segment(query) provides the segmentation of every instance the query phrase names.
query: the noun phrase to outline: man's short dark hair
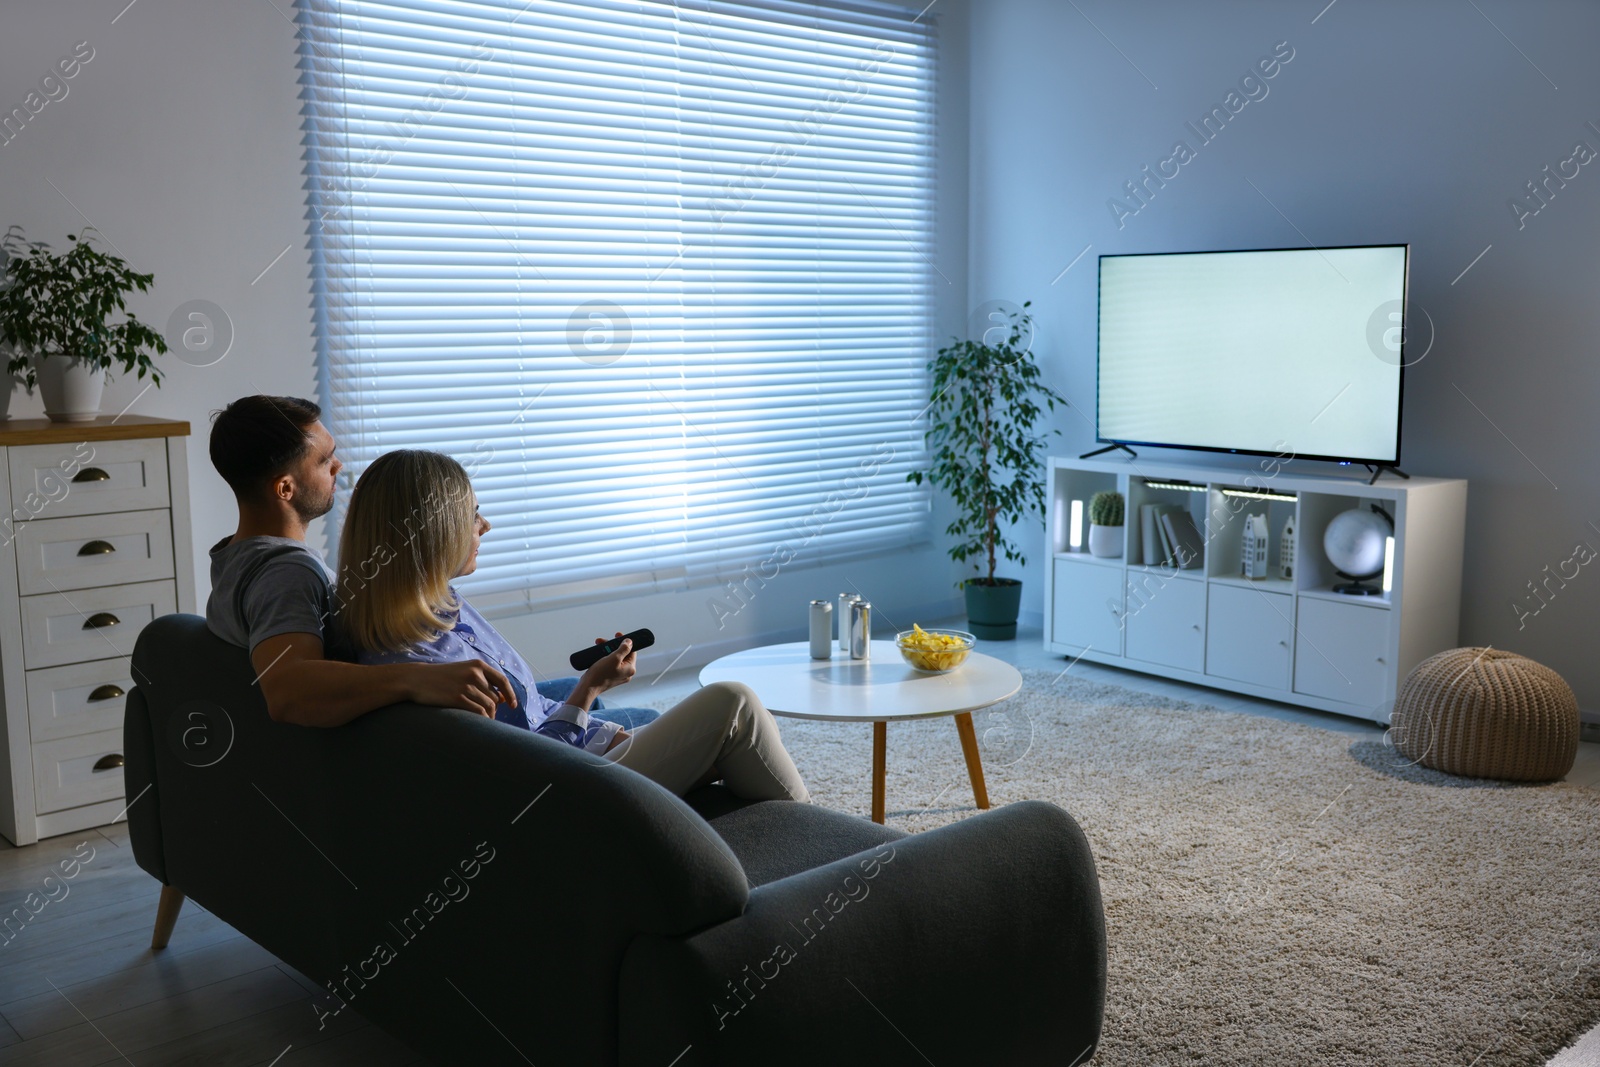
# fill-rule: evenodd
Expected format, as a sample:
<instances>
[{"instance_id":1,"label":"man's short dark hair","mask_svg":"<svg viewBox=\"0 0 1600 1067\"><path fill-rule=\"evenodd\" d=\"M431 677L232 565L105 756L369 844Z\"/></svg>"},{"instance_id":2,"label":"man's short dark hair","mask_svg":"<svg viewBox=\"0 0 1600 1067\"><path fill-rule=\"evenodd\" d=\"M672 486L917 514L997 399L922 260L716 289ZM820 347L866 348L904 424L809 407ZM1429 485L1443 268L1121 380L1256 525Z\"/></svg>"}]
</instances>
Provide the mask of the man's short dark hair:
<instances>
[{"instance_id":1,"label":"man's short dark hair","mask_svg":"<svg viewBox=\"0 0 1600 1067\"><path fill-rule=\"evenodd\" d=\"M214 412L209 444L210 457L215 467L239 498L255 497L267 482L291 470L306 454L310 447L309 427L320 418L321 410L317 403L296 397L253 395L238 399L219 412Z\"/></svg>"}]
</instances>

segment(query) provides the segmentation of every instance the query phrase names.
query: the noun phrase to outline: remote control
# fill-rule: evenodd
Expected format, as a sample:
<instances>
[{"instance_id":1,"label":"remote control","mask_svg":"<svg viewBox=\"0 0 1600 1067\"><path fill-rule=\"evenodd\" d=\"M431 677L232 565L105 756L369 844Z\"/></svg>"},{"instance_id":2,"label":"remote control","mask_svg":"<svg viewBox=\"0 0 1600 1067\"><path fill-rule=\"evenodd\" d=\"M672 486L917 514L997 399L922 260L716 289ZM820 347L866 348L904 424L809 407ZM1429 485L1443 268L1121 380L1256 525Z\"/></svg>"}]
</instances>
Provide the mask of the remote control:
<instances>
[{"instance_id":1,"label":"remote control","mask_svg":"<svg viewBox=\"0 0 1600 1067\"><path fill-rule=\"evenodd\" d=\"M634 652L654 644L654 634L647 628L641 628L618 638L614 638L602 644L593 645L575 652L570 656L569 661L574 670L585 671L595 663L614 652L619 647L622 640L627 639L632 640Z\"/></svg>"}]
</instances>

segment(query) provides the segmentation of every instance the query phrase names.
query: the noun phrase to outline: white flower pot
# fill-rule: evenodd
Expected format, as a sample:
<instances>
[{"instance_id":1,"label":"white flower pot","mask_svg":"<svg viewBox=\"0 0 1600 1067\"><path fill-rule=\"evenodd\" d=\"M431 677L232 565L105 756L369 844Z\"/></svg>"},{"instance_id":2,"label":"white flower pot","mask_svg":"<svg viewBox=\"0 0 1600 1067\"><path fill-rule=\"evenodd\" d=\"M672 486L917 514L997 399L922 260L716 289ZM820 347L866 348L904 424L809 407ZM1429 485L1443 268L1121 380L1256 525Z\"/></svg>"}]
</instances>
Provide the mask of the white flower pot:
<instances>
[{"instance_id":1,"label":"white flower pot","mask_svg":"<svg viewBox=\"0 0 1600 1067\"><path fill-rule=\"evenodd\" d=\"M1104 526L1091 523L1089 529L1088 547L1091 554L1098 557L1109 558L1121 557L1123 553L1123 526Z\"/></svg>"},{"instance_id":2,"label":"white flower pot","mask_svg":"<svg viewBox=\"0 0 1600 1067\"><path fill-rule=\"evenodd\" d=\"M52 354L36 358L36 372L46 414L53 422L90 422L98 415L105 379L104 371L75 356Z\"/></svg>"},{"instance_id":3,"label":"white flower pot","mask_svg":"<svg viewBox=\"0 0 1600 1067\"><path fill-rule=\"evenodd\" d=\"M9 410L12 399L15 393L23 387L24 379L20 374L5 374L0 370L0 422L11 417ZM4 358L5 353L0 353L0 359Z\"/></svg>"}]
</instances>

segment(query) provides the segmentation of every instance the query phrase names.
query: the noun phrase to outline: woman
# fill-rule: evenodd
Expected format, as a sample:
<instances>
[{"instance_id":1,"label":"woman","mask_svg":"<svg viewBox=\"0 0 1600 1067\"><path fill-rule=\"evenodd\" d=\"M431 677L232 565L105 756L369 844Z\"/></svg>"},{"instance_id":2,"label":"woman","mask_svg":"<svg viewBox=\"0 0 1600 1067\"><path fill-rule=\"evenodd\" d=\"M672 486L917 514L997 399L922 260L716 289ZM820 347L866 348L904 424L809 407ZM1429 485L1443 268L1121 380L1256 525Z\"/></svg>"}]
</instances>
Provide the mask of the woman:
<instances>
[{"instance_id":1,"label":"woman","mask_svg":"<svg viewBox=\"0 0 1600 1067\"><path fill-rule=\"evenodd\" d=\"M635 672L634 652L628 642L587 670L563 704L539 695L528 663L453 588L450 580L474 572L481 538L491 525L480 515L468 475L455 460L433 451L403 450L383 454L365 470L354 489L341 536L337 620L361 663L448 662L477 658L501 669L513 688L496 708L495 719L585 750L649 777L679 795L718 779L741 798L808 800L807 790L781 742L776 722L751 689L739 683L716 683L704 687L651 722L629 733L615 723L590 721L587 710L600 693L627 682Z\"/></svg>"}]
</instances>

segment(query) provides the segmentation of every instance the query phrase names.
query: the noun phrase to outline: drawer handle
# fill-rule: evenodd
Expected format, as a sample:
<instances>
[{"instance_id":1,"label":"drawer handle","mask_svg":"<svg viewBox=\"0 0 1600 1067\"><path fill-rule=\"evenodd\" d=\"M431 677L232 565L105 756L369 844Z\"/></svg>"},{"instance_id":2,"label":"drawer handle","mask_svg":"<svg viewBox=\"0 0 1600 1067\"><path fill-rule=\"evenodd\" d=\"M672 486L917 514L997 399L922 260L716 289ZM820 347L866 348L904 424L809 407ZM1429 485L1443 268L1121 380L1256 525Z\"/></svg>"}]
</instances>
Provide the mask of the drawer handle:
<instances>
[{"instance_id":1,"label":"drawer handle","mask_svg":"<svg viewBox=\"0 0 1600 1067\"><path fill-rule=\"evenodd\" d=\"M84 544L77 552L77 556L104 555L116 552L115 546L104 540L97 539Z\"/></svg>"},{"instance_id":2,"label":"drawer handle","mask_svg":"<svg viewBox=\"0 0 1600 1067\"><path fill-rule=\"evenodd\" d=\"M125 761L123 755L119 753L113 753L103 757L94 764L92 771L97 772L123 768Z\"/></svg>"},{"instance_id":3,"label":"drawer handle","mask_svg":"<svg viewBox=\"0 0 1600 1067\"><path fill-rule=\"evenodd\" d=\"M112 477L100 467L86 467L79 471L71 480L75 483L83 483L109 481Z\"/></svg>"},{"instance_id":4,"label":"drawer handle","mask_svg":"<svg viewBox=\"0 0 1600 1067\"><path fill-rule=\"evenodd\" d=\"M87 698L90 702L109 700L121 698L126 695L124 690L119 685L108 683L95 688Z\"/></svg>"},{"instance_id":5,"label":"drawer handle","mask_svg":"<svg viewBox=\"0 0 1600 1067\"><path fill-rule=\"evenodd\" d=\"M120 624L120 619L110 612L100 612L89 617L84 623L82 628L86 630L106 628Z\"/></svg>"}]
</instances>

